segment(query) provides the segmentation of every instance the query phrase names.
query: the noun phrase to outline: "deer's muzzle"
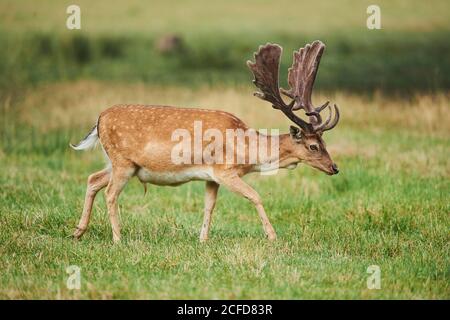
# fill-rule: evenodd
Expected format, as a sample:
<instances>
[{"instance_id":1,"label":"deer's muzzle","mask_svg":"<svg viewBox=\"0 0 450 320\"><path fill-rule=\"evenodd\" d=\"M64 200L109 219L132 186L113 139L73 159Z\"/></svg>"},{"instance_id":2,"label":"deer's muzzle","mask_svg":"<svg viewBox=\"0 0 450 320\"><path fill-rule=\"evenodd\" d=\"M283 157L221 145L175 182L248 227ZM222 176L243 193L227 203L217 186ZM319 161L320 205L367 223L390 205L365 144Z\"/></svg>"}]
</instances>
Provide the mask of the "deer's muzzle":
<instances>
[{"instance_id":1,"label":"deer's muzzle","mask_svg":"<svg viewBox=\"0 0 450 320\"><path fill-rule=\"evenodd\" d=\"M333 174L338 174L339 172L338 166L334 163L331 165L331 170Z\"/></svg>"}]
</instances>

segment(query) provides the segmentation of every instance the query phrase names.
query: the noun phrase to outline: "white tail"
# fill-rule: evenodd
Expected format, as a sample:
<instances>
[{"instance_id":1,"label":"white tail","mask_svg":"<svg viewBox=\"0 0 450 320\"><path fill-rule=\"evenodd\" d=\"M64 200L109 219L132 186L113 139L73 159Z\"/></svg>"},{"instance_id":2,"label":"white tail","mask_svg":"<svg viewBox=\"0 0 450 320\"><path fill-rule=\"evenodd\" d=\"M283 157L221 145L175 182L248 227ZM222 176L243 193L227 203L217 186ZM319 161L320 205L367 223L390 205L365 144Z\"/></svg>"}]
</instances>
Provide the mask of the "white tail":
<instances>
[{"instance_id":1,"label":"white tail","mask_svg":"<svg viewBox=\"0 0 450 320\"><path fill-rule=\"evenodd\" d=\"M98 136L97 123L91 130L86 137L77 144L76 145L70 144L70 148L71 147L75 150L84 150L92 148L95 146L98 140Z\"/></svg>"}]
</instances>

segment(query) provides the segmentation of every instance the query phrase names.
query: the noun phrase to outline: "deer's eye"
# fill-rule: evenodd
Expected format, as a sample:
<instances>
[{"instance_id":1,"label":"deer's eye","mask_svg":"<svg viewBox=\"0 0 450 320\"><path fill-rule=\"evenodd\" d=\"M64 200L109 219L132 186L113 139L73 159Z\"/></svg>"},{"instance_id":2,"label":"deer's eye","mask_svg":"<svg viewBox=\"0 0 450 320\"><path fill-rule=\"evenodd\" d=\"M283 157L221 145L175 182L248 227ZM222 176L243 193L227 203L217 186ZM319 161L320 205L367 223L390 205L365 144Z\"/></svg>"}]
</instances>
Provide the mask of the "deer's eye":
<instances>
[{"instance_id":1,"label":"deer's eye","mask_svg":"<svg viewBox=\"0 0 450 320\"><path fill-rule=\"evenodd\" d=\"M309 144L309 149L312 151L318 151L319 149L318 145L316 144L311 144L310 146Z\"/></svg>"}]
</instances>

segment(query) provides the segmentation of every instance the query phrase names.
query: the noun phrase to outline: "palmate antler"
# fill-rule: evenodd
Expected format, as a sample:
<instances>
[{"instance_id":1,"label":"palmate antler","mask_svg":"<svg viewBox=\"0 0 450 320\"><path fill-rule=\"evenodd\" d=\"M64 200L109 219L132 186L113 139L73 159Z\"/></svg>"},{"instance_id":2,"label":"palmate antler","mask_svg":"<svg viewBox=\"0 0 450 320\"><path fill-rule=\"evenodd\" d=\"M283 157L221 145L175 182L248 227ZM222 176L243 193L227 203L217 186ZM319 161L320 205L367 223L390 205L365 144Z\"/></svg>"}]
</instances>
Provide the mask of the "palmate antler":
<instances>
[{"instance_id":1,"label":"palmate antler","mask_svg":"<svg viewBox=\"0 0 450 320\"><path fill-rule=\"evenodd\" d=\"M255 96L272 103L273 108L281 110L289 119L301 127L305 131L309 132L313 130L312 125L301 119L293 113L294 100L287 106L280 95L278 76L279 72L279 65L282 48L275 44L268 44L260 47L257 53L255 53L255 63L247 61L248 66L254 75L253 83L262 91L260 92L255 92Z\"/></svg>"},{"instance_id":2,"label":"palmate antler","mask_svg":"<svg viewBox=\"0 0 450 320\"><path fill-rule=\"evenodd\" d=\"M272 103L273 107L280 110L292 121L301 127L307 133L322 132L334 128L339 120L339 111L338 106L334 105L336 115L332 121L331 118L332 112L328 102L317 108L312 105L311 96L314 83L321 57L325 47L321 41L316 41L294 52L293 65L289 70L288 79L290 90L279 89L279 67L282 48L275 44L268 44L261 46L255 56L255 62L248 61L247 63L254 76L253 82L262 92L255 92L255 96ZM293 110L304 109L307 116L309 116L310 123L307 122L295 115ZM327 120L323 123L320 112L328 106L330 114ZM286 104L280 95L280 92L293 99L289 104Z\"/></svg>"}]
</instances>

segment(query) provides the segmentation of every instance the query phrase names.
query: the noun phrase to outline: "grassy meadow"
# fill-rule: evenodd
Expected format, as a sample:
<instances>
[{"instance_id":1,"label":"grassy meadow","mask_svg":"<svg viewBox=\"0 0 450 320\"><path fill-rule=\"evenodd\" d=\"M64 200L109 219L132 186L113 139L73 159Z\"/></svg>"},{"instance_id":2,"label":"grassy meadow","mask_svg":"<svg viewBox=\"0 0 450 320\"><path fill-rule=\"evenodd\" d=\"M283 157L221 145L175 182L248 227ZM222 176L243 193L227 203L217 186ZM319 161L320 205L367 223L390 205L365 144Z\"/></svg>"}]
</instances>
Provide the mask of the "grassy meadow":
<instances>
[{"instance_id":1,"label":"grassy meadow","mask_svg":"<svg viewBox=\"0 0 450 320\"><path fill-rule=\"evenodd\" d=\"M140 183L133 179L119 199L123 238L121 245L112 245L110 225L102 193L97 197L90 229L79 243L70 238L81 212L87 175L104 167L102 151L76 152L68 148L68 142L80 139L95 120L98 113L114 101L156 101L175 105L210 106L232 111L254 127L288 128L289 122L269 106L253 97L249 88L213 88L187 89L131 85L112 86L97 82L78 82L46 86L32 90L14 108L3 105L2 144L0 185L0 255L0 297L7 298L272 298L278 299L299 298L449 298L448 265L450 167L448 163L449 147L449 95L418 96L408 101L379 97L366 99L356 95L335 93L332 98L340 103L343 115L340 126L325 135L329 150L341 168L339 175L331 177L307 167L281 172L276 176L248 176L246 180L260 192L279 239L273 244L265 240L257 213L251 204L224 189L220 190L209 243L199 244L198 238L202 217L204 183L195 182L176 188L150 186L146 197ZM71 264L82 268L82 290L67 290L65 268ZM369 291L366 286L368 265L379 265L382 273L382 289ZM317 101L325 98L318 94Z\"/></svg>"},{"instance_id":2,"label":"grassy meadow","mask_svg":"<svg viewBox=\"0 0 450 320\"><path fill-rule=\"evenodd\" d=\"M1 1L0 8L0 146L0 299L432 299L450 299L450 198L450 89L449 1L377 1L382 11L382 30L368 31L365 25L366 9L372 1L240 1L212 2L204 0L183 2L134 0L118 3L78 0L82 13L82 30L72 31L65 29L66 1ZM290 51L318 38L327 44L316 83L315 103L330 100L341 106L341 120L336 128L324 134L328 149L341 172L331 177L305 166L273 176L249 175L244 179L259 192L279 239L271 244L265 239L257 212L251 204L221 187L208 243L198 243L203 214L203 182L193 182L176 188L149 186L146 196L141 184L133 178L119 198L123 242L114 246L103 191L97 196L89 229L79 242L71 237L80 217L88 175L105 167L100 149L76 153L67 145L84 137L103 109L118 103L162 104L219 109L232 112L254 128L277 128L286 133L291 122L267 104L252 96L251 75L244 64L261 43L278 42L285 48L282 64L282 86L291 57ZM167 34L177 34L184 40L181 50L164 54L155 49L155 41ZM66 267L73 265L81 267L81 290L68 290ZM367 289L368 266L379 265L381 272L381 290Z\"/></svg>"}]
</instances>

